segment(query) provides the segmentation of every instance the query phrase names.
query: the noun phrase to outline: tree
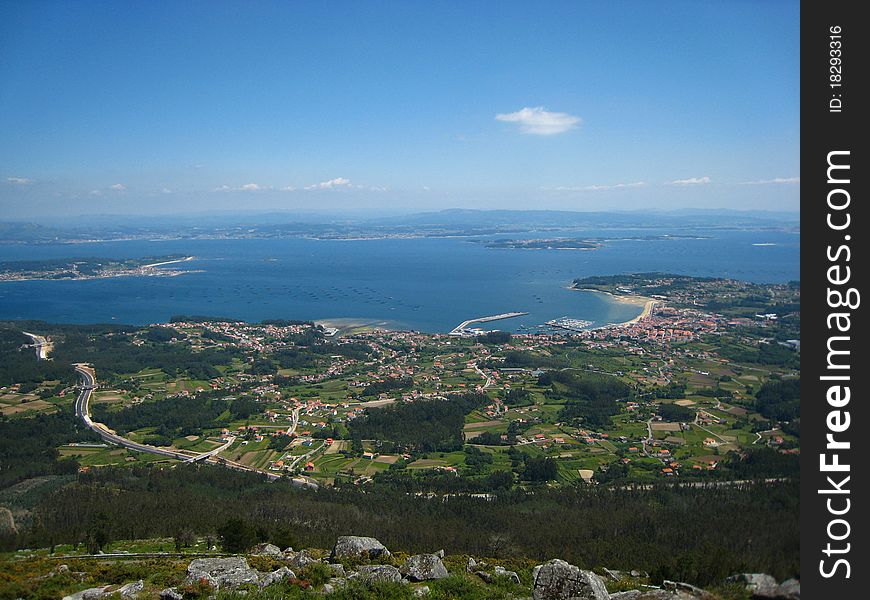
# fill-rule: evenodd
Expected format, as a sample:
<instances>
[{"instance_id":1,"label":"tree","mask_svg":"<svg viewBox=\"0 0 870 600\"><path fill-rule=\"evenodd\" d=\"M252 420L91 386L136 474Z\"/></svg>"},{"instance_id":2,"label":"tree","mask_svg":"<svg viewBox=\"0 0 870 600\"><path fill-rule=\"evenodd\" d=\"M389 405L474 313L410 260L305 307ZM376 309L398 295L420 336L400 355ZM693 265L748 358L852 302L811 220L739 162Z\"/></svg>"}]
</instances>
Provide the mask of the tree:
<instances>
[{"instance_id":1,"label":"tree","mask_svg":"<svg viewBox=\"0 0 870 600\"><path fill-rule=\"evenodd\" d=\"M110 542L109 521L108 517L105 513L101 512L96 514L89 527L86 539L86 546L89 553L96 554L103 551L104 547Z\"/></svg>"},{"instance_id":2,"label":"tree","mask_svg":"<svg viewBox=\"0 0 870 600\"><path fill-rule=\"evenodd\" d=\"M240 519L234 518L226 522L217 532L220 539L222 548L227 552L236 553L243 553L250 549L256 542L256 532L248 523Z\"/></svg>"}]
</instances>

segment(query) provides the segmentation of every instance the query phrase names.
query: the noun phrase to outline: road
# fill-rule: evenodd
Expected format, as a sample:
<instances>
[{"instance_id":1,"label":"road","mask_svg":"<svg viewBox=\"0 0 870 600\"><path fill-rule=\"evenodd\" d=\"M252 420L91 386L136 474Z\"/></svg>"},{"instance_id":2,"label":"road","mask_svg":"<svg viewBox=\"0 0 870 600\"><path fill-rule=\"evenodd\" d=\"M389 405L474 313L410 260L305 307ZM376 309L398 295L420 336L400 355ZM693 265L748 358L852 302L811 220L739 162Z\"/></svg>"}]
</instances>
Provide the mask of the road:
<instances>
[{"instance_id":1,"label":"road","mask_svg":"<svg viewBox=\"0 0 870 600\"><path fill-rule=\"evenodd\" d=\"M82 387L75 404L76 415L92 430L107 442L135 451L149 453L184 461L199 457L199 454L187 451L167 449L139 443L118 435L103 424L92 420L89 409L89 403L92 393L97 386L94 368L84 364L74 364L75 369L82 378ZM262 470L212 455L204 458L203 462L219 465L238 470L257 473L265 476L272 480L279 479L281 475Z\"/></svg>"},{"instance_id":2,"label":"road","mask_svg":"<svg viewBox=\"0 0 870 600\"><path fill-rule=\"evenodd\" d=\"M36 354L39 360L46 360L49 352L53 349L53 343L43 336L27 332L21 332L25 335L31 338L33 342L33 346L36 350Z\"/></svg>"}]
</instances>

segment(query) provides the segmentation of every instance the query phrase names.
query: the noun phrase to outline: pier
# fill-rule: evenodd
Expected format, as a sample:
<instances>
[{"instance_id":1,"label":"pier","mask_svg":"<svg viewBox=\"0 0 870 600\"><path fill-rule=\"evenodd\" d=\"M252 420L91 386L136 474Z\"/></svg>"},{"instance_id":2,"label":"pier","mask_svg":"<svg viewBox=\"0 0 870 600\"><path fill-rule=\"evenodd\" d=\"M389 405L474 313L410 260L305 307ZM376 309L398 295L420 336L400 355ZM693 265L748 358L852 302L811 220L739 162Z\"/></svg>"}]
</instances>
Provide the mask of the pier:
<instances>
[{"instance_id":1,"label":"pier","mask_svg":"<svg viewBox=\"0 0 870 600\"><path fill-rule=\"evenodd\" d=\"M509 312L500 314L472 319L464 321L448 333L449 335L463 337L477 335L477 331L469 329L469 326L475 323L481 323L513 318L529 314L526 312Z\"/></svg>"}]
</instances>

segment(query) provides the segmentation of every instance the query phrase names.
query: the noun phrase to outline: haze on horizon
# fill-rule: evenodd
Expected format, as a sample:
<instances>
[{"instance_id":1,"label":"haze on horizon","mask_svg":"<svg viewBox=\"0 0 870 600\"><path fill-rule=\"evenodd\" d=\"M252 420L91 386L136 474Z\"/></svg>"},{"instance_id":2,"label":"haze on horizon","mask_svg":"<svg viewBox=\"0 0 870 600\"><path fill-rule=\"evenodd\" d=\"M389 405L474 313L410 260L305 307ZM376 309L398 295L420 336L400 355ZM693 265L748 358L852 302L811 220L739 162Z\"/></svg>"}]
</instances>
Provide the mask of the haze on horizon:
<instances>
[{"instance_id":1,"label":"haze on horizon","mask_svg":"<svg viewBox=\"0 0 870 600\"><path fill-rule=\"evenodd\" d=\"M418 212L448 208L594 210L721 208L797 211L799 204L799 2L652 2L628 1L593 4L566 2L480 4L223 2L61 3L38 1L0 4L0 212L5 220L104 214L151 215L221 211Z\"/></svg>"}]
</instances>

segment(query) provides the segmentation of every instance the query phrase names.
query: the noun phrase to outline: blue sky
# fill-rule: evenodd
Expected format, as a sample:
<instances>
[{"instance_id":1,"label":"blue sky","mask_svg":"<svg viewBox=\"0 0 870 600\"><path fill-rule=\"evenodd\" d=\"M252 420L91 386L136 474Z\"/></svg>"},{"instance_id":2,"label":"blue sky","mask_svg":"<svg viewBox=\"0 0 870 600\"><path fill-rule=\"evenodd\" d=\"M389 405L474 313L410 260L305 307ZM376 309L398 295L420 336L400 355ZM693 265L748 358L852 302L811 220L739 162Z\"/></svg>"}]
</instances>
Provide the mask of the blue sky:
<instances>
[{"instance_id":1,"label":"blue sky","mask_svg":"<svg viewBox=\"0 0 870 600\"><path fill-rule=\"evenodd\" d=\"M150 214L212 210L427 210L450 207L590 210L697 207L798 210L799 185L799 2L734 2L106 2L0 2L0 211L8 218L105 213Z\"/></svg>"}]
</instances>

